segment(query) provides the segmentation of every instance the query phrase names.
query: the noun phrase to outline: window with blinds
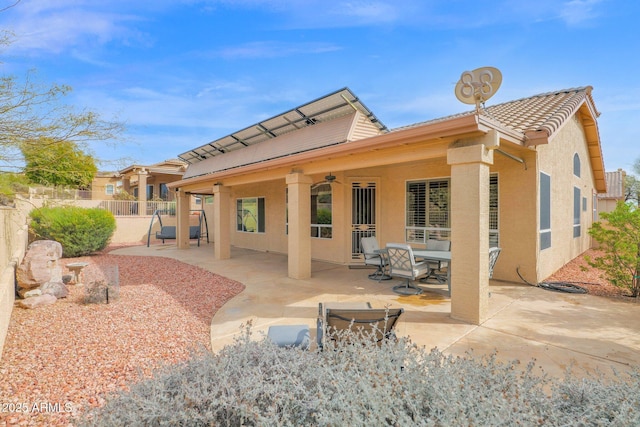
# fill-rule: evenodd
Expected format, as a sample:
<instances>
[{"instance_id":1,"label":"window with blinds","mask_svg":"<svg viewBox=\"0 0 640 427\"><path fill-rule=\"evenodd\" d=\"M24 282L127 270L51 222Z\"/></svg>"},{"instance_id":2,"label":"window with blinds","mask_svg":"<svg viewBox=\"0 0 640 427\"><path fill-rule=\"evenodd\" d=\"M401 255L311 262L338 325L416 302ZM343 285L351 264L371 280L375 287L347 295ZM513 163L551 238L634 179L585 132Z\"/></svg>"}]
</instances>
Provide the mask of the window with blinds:
<instances>
[{"instance_id":1,"label":"window with blinds","mask_svg":"<svg viewBox=\"0 0 640 427\"><path fill-rule=\"evenodd\" d=\"M450 215L449 211L450 199L450 182L448 178L443 180L415 181L407 182L406 211L406 241L413 243L425 243L429 239L450 239Z\"/></svg>"},{"instance_id":2,"label":"window with blinds","mask_svg":"<svg viewBox=\"0 0 640 427\"><path fill-rule=\"evenodd\" d=\"M450 179L439 179L438 180L410 181L406 183L406 216L405 236L407 243L425 243L429 239L450 240ZM490 247L499 246L499 206L498 175L493 173L490 177L489 212L489 239Z\"/></svg>"},{"instance_id":3,"label":"window with blinds","mask_svg":"<svg viewBox=\"0 0 640 427\"><path fill-rule=\"evenodd\" d=\"M490 177L489 211L489 247L499 247L499 203L498 180L498 175L493 173Z\"/></svg>"}]
</instances>

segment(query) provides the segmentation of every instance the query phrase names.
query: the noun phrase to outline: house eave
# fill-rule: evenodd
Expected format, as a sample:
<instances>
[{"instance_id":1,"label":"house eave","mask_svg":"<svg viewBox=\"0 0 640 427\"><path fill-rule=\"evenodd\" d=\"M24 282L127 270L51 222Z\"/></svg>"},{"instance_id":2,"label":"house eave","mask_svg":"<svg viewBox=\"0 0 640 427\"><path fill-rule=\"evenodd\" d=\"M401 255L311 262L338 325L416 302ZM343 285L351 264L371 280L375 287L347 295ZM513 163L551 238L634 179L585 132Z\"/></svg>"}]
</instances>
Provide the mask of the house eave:
<instances>
[{"instance_id":1,"label":"house eave","mask_svg":"<svg viewBox=\"0 0 640 427\"><path fill-rule=\"evenodd\" d=\"M457 137L469 137L475 135L480 136L492 129L500 128L501 135L511 141L522 145L524 137L516 132L500 127L498 123L491 119L476 115L467 115L447 120L394 131L364 139L334 145L298 153L257 163L188 178L168 184L169 188L194 187L207 182L213 183L248 174L276 169L285 169L311 163L316 160L340 157L347 157L359 154L430 141L434 144L443 144L443 154L448 144Z\"/></svg>"}]
</instances>

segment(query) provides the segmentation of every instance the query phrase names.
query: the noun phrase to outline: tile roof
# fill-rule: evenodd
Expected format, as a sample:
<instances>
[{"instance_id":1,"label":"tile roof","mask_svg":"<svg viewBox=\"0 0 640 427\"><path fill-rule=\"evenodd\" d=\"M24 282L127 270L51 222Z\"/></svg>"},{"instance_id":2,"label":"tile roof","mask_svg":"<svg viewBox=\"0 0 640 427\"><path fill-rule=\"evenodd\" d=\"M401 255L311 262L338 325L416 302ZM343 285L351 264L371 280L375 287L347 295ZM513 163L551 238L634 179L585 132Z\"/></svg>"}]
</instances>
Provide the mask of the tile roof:
<instances>
[{"instance_id":1,"label":"tile roof","mask_svg":"<svg viewBox=\"0 0 640 427\"><path fill-rule=\"evenodd\" d=\"M489 106L480 110L480 117L485 124L505 134L509 134L512 141L519 141L524 146L530 146L549 143L567 120L580 111L593 172L597 190L600 194L606 191L606 187L600 140L596 119L599 115L591 97L592 86L585 86L551 92ZM216 148L215 142L190 151L194 161L206 160L201 167L194 167L193 162L188 168L184 178L193 178L229 168L230 164L220 170L219 163L223 157L209 150ZM475 110L397 128L387 132L379 131L394 139L394 132L422 127L432 127L437 128L442 124L452 123L469 118L477 114ZM225 157L236 167L246 163L245 154L250 154L257 150L257 145L261 149L267 149L256 141L254 149L247 151L246 145L237 156ZM349 111L353 111L353 101L341 96L345 102L336 105ZM261 134L272 145L275 141L285 139L292 135L279 135L280 138L268 138ZM249 164L264 161L273 157L259 156L255 157ZM237 144L243 138L232 138L246 130L224 138L230 138ZM346 88L329 95L334 98L348 90ZM341 145L349 140L337 139L334 145ZM306 147L308 152L325 145ZM300 153L300 150L292 151L290 146L287 155ZM316 126L308 126L301 129L295 128L299 132ZM366 109L367 117L373 117L373 113ZM315 100L307 105L316 105L319 100ZM239 162L235 157L242 157L244 162ZM327 121L337 118L331 115ZM219 150L228 153L229 149ZM184 159L188 156L179 156Z\"/></svg>"},{"instance_id":2,"label":"tile roof","mask_svg":"<svg viewBox=\"0 0 640 427\"><path fill-rule=\"evenodd\" d=\"M569 117L574 114L586 99L593 105L593 101L591 97L592 86L586 86L545 93L486 107L481 109L481 114L491 118L508 128L523 134L535 133L543 131L548 137L553 135ZM475 114L475 110L392 129L395 131L447 120L457 117ZM599 115L594 108L595 118Z\"/></svg>"},{"instance_id":3,"label":"tile roof","mask_svg":"<svg viewBox=\"0 0 640 427\"><path fill-rule=\"evenodd\" d=\"M624 199L625 194L624 185L625 173L622 169L618 169L617 171L605 173L606 179L607 188L607 192L603 194L598 194L598 198L605 199Z\"/></svg>"}]
</instances>

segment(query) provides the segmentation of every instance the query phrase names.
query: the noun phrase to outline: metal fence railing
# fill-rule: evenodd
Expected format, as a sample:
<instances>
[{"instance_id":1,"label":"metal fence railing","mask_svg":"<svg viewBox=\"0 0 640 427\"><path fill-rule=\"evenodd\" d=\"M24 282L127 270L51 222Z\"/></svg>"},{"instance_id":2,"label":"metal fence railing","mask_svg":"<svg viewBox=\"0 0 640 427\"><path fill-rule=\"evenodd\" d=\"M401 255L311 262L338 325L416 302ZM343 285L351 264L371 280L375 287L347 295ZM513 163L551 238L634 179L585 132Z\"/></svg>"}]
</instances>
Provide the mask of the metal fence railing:
<instances>
[{"instance_id":1,"label":"metal fence railing","mask_svg":"<svg viewBox=\"0 0 640 427\"><path fill-rule=\"evenodd\" d=\"M102 209L108 210L116 216L151 216L157 210L167 215L175 215L176 209L176 201L157 201L117 200L113 199L105 200L101 200L104 195L101 193L94 193L90 190L81 190L57 188L39 187L29 187L28 199L59 201L77 201L83 206L87 206L87 202L91 206L95 206Z\"/></svg>"},{"instance_id":2,"label":"metal fence railing","mask_svg":"<svg viewBox=\"0 0 640 427\"><path fill-rule=\"evenodd\" d=\"M148 201L144 202L138 201L116 200L102 200L98 206L99 208L107 210L117 216L128 216L149 215L153 215L155 211L160 211L168 215L175 215L176 209L176 202L156 201Z\"/></svg>"}]
</instances>

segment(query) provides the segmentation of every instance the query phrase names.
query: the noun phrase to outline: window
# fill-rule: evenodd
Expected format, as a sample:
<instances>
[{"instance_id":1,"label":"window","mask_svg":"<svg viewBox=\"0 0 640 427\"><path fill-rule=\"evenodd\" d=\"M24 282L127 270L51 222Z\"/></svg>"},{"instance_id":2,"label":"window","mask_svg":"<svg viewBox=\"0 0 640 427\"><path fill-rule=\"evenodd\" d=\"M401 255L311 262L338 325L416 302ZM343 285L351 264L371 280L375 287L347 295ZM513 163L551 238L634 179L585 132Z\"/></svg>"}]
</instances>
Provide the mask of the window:
<instances>
[{"instance_id":1,"label":"window","mask_svg":"<svg viewBox=\"0 0 640 427\"><path fill-rule=\"evenodd\" d=\"M450 222L449 206L450 202L449 179L420 181L407 182L406 189L406 241L413 243L425 243L429 239L450 239Z\"/></svg>"},{"instance_id":2,"label":"window","mask_svg":"<svg viewBox=\"0 0 640 427\"><path fill-rule=\"evenodd\" d=\"M581 226L580 222L581 210L581 191L579 187L574 187L574 206L573 213L574 211L573 230L573 238L581 236Z\"/></svg>"},{"instance_id":3,"label":"window","mask_svg":"<svg viewBox=\"0 0 640 427\"><path fill-rule=\"evenodd\" d=\"M311 237L328 239L332 239L332 189L330 184L327 183L311 187ZM288 234L288 187L285 190L285 234Z\"/></svg>"},{"instance_id":4,"label":"window","mask_svg":"<svg viewBox=\"0 0 640 427\"><path fill-rule=\"evenodd\" d=\"M146 186L146 190L147 200L152 200L154 197L154 186L151 184L150 184Z\"/></svg>"},{"instance_id":5,"label":"window","mask_svg":"<svg viewBox=\"0 0 640 427\"><path fill-rule=\"evenodd\" d=\"M105 194L110 196L114 195L114 185L112 184L106 184L105 189Z\"/></svg>"},{"instance_id":6,"label":"window","mask_svg":"<svg viewBox=\"0 0 640 427\"><path fill-rule=\"evenodd\" d=\"M429 239L450 240L450 179L441 179L439 180L417 181L407 182L406 191L406 217L405 240L410 243L425 243ZM499 220L498 175L493 173L490 177L489 212L489 238L490 246L499 246Z\"/></svg>"},{"instance_id":7,"label":"window","mask_svg":"<svg viewBox=\"0 0 640 427\"><path fill-rule=\"evenodd\" d=\"M321 238L332 239L332 189L330 184L326 183L312 187L311 192L311 237Z\"/></svg>"},{"instance_id":8,"label":"window","mask_svg":"<svg viewBox=\"0 0 640 427\"><path fill-rule=\"evenodd\" d=\"M540 201L539 205L540 213L539 211L540 223L540 249L543 250L551 247L551 177L547 174L540 172Z\"/></svg>"},{"instance_id":9,"label":"window","mask_svg":"<svg viewBox=\"0 0 640 427\"><path fill-rule=\"evenodd\" d=\"M577 153L574 154L573 163L573 172L576 177L580 177L581 173L581 164L580 159Z\"/></svg>"},{"instance_id":10,"label":"window","mask_svg":"<svg viewBox=\"0 0 640 427\"><path fill-rule=\"evenodd\" d=\"M168 201L169 199L169 191L166 183L161 183L160 186L160 198L165 201Z\"/></svg>"},{"instance_id":11,"label":"window","mask_svg":"<svg viewBox=\"0 0 640 427\"><path fill-rule=\"evenodd\" d=\"M250 232L265 232L265 200L262 196L257 198L249 198L237 199L237 231Z\"/></svg>"},{"instance_id":12,"label":"window","mask_svg":"<svg viewBox=\"0 0 640 427\"><path fill-rule=\"evenodd\" d=\"M493 173L490 177L489 211L489 247L499 247L499 220L498 175Z\"/></svg>"}]
</instances>

